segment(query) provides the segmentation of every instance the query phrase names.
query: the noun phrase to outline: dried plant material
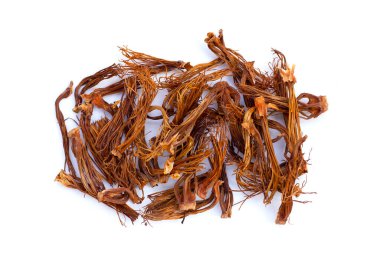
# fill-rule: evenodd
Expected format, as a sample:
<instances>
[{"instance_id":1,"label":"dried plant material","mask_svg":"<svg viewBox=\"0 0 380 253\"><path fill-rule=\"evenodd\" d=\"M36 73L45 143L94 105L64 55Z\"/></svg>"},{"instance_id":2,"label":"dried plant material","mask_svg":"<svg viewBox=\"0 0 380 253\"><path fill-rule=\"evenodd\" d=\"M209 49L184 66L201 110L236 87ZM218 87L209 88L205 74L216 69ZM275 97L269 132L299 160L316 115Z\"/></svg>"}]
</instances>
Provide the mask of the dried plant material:
<instances>
[{"instance_id":1,"label":"dried plant material","mask_svg":"<svg viewBox=\"0 0 380 253\"><path fill-rule=\"evenodd\" d=\"M63 142L63 146L65 155L65 165L67 165L70 172L74 177L76 174L75 170L70 157L69 148L69 141L68 132L65 124L65 120L63 115L60 109L59 105L62 100L69 97L70 96L72 92L73 82L70 82L70 83L69 87L65 89L65 91L60 94L56 100L55 103L56 116L58 123L59 124Z\"/></svg>"},{"instance_id":2,"label":"dried plant material","mask_svg":"<svg viewBox=\"0 0 380 253\"><path fill-rule=\"evenodd\" d=\"M295 66L294 63L290 69L288 65L286 68L286 69L279 68L280 72L283 82L287 83L293 83L293 85L296 81L296 79L294 75Z\"/></svg>"},{"instance_id":3,"label":"dried plant material","mask_svg":"<svg viewBox=\"0 0 380 253\"><path fill-rule=\"evenodd\" d=\"M62 136L66 167L57 175L56 180L67 187L76 189L91 196L129 218L133 222L141 215L145 222L162 220L183 219L187 216L207 211L219 204L222 218L231 218L234 198L229 182L228 171L233 170L238 187L249 198L263 193L265 204L270 204L277 192L283 195L275 223L286 224L296 199L303 193L304 182L301 187L297 180L307 172L307 164L301 147L307 137L301 133L301 119L315 118L328 110L326 97L303 93L297 96L294 89L296 82L295 65L289 66L284 55L277 50L273 50L275 56L270 65L271 72L264 72L254 66L254 62L248 61L240 54L226 46L222 31L217 35L208 32L205 42L217 58L209 62L192 66L189 62L165 60L125 48L119 48L125 59L83 79L74 90L75 106L72 110L78 114L78 127L68 131L59 105L61 101L72 94L73 83L60 94L55 103L56 115ZM175 180L174 187L148 195L150 202L140 211L133 210L127 203L141 204L144 199L144 187L167 183L170 178ZM148 139L145 134L148 120L161 120L159 130L155 136ZM161 105L151 105L160 90L168 92ZM283 151L275 153L275 143L283 141ZM100 119L94 120L94 108L104 113ZM119 99L110 102L108 95L119 95ZM160 112L160 116L151 116L152 111ZM232 77L232 83L227 82L225 77ZM109 84L104 85L103 80L108 80ZM160 158L165 162L160 165ZM208 160L210 167L205 166Z\"/></svg>"},{"instance_id":4,"label":"dried plant material","mask_svg":"<svg viewBox=\"0 0 380 253\"><path fill-rule=\"evenodd\" d=\"M174 164L174 162L175 158L173 157L171 157L167 159L165 163L164 172L164 174L170 174L171 170L172 171Z\"/></svg>"}]
</instances>

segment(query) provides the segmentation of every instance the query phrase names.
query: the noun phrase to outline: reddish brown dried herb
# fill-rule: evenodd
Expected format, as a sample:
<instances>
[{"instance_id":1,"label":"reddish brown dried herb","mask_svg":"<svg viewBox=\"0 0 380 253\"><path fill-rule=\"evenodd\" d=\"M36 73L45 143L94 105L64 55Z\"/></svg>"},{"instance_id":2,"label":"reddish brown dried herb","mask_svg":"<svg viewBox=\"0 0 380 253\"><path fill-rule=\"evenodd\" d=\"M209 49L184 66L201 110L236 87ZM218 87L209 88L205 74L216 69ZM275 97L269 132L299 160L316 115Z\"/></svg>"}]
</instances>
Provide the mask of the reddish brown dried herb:
<instances>
[{"instance_id":1,"label":"reddish brown dried herb","mask_svg":"<svg viewBox=\"0 0 380 253\"><path fill-rule=\"evenodd\" d=\"M263 194L265 204L270 204L276 192L282 193L282 201L276 219L277 224L285 224L293 207L294 198L304 193L296 180L307 171L307 163L303 156L302 145L307 138L301 134L300 118L308 119L315 118L328 109L326 97L303 93L296 97L294 87L296 80L293 66L289 67L283 54L277 50L273 50L276 57L271 64L271 73L263 72L254 67L254 63L245 60L243 56L225 46L222 30L218 36L209 32L205 41L217 58L211 62L195 65L181 61L168 61L121 47L121 52L127 58L119 64L114 64L82 80L74 90L75 112L79 114L79 126L68 133L63 115L59 107L61 100L71 96L73 83L55 101L56 114L62 135L66 166L55 179L64 185L82 191L130 218L132 222L141 215L145 221L177 219L209 210L219 203L223 218L232 217L233 195L227 176L228 165L235 165L236 180L240 190L246 194L247 198ZM140 213L132 209L127 202L139 204L144 200L144 187L148 184L153 186L167 182L170 177L177 181L172 188L147 196L151 201ZM145 137L146 120L163 120L156 136L146 141ZM166 90L167 94L161 106L151 105L159 90ZM284 143L283 157L276 156L274 144L282 139ZM105 113L100 120L93 120L94 106ZM121 99L111 103L105 98L113 94L121 94ZM101 82L111 78L120 79L106 86L98 87ZM159 111L161 116L150 116L153 110ZM225 81L227 76L232 76L233 84ZM161 168L159 161L162 157L165 161ZM203 164L208 160L210 169ZM112 187L106 188L105 181ZM275 137L271 132L279 132Z\"/></svg>"}]
</instances>

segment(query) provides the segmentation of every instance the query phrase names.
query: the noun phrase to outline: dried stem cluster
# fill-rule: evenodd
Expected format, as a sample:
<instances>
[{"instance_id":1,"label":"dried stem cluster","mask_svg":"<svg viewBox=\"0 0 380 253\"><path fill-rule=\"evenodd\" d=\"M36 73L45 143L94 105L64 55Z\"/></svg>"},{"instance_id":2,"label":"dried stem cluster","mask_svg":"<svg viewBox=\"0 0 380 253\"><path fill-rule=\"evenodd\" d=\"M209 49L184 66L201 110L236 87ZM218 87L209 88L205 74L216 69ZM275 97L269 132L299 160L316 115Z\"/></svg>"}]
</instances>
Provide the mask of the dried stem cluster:
<instances>
[{"instance_id":1,"label":"dried stem cluster","mask_svg":"<svg viewBox=\"0 0 380 253\"><path fill-rule=\"evenodd\" d=\"M145 221L155 220L181 219L187 216L207 211L219 203L223 218L231 217L233 202L233 193L229 185L227 174L227 165L236 165L235 173L238 186L249 198L263 193L265 204L270 204L276 192L282 193L282 202L277 215L276 223L285 224L292 209L294 198L303 193L302 188L295 180L307 171L307 162L302 151L302 145L306 139L300 128L300 118L310 119L317 117L328 109L326 97L303 93L297 97L294 90L295 83L294 66L289 67L283 54L274 49L275 59L270 64L271 72L263 72L254 67L254 63L246 61L239 53L225 46L222 31L217 35L209 33L205 41L212 52L218 57L214 61L193 66L189 62L165 60L124 48L120 49L125 58L121 63L112 65L82 80L73 92L73 83L56 99L56 114L62 135L65 158L65 167L55 179L64 185L80 190L128 217L133 222L141 215ZM68 131L59 105L61 100L69 97L74 92L75 110L78 115L78 127ZM144 199L144 187L166 183L171 177L175 180L174 187L149 195L150 202L140 213L130 207L127 202L138 204ZM148 119L162 122L157 135L150 139L146 138L145 127ZM151 105L159 90L166 90L167 94L161 105ZM283 144L282 156L278 157L275 152L275 144L281 140ZM104 116L98 120L93 119L94 107L104 112ZM105 99L114 94L121 94L121 99L110 103ZM103 81L111 78L119 80L105 86ZM160 117L149 115L155 110L159 112ZM228 83L226 77L232 77L233 83ZM207 160L211 166L204 166Z\"/></svg>"}]
</instances>

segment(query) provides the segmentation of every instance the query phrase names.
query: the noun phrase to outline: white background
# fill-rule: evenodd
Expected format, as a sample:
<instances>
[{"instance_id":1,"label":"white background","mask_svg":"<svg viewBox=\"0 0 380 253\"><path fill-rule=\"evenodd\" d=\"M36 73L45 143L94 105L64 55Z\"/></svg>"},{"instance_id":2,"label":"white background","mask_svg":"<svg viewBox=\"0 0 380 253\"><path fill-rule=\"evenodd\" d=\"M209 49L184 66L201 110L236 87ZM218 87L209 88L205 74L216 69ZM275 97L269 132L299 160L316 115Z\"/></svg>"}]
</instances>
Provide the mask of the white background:
<instances>
[{"instance_id":1,"label":"white background","mask_svg":"<svg viewBox=\"0 0 380 253\"><path fill-rule=\"evenodd\" d=\"M1 110L0 143L1 200L0 205L0 252L229 252L342 252L349 250L364 252L379 252L378 232L379 228L379 127L377 123L379 111L379 8L374 1L213 1L109 1L99 2L61 1L0 1L0 106ZM274 224L279 198L266 208L260 198L248 200L240 211L235 206L232 219L220 219L220 208L187 219L183 225L178 221L152 223L153 227L142 225L140 219L133 225L121 226L115 213L95 200L53 182L64 161L61 139L54 111L54 100L67 86L72 79L76 85L83 78L121 59L117 46L126 45L132 49L168 59L189 61L199 63L214 59L203 41L208 31L216 32L223 27L227 46L237 50L249 60L256 60L256 66L266 69L272 57L271 47L284 52L290 64L296 64L297 92L308 92L329 97L329 111L317 119L302 123L303 132L309 136L304 148L305 152L312 150L306 191L317 191L319 194L302 196L302 200L313 200L308 204L295 204L289 224L280 226ZM73 102L65 102L64 111L68 117Z\"/></svg>"}]
</instances>

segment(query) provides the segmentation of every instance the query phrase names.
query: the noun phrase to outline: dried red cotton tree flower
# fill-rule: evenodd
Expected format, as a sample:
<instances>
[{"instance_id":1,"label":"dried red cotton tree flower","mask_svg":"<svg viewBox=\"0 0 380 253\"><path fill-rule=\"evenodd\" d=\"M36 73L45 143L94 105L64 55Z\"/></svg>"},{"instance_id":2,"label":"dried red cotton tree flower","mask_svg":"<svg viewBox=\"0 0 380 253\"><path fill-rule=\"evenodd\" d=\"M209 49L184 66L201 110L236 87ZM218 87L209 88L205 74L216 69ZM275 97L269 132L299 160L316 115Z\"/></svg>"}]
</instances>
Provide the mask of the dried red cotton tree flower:
<instances>
[{"instance_id":1,"label":"dried red cotton tree flower","mask_svg":"<svg viewBox=\"0 0 380 253\"><path fill-rule=\"evenodd\" d=\"M222 218L231 218L233 203L233 191L230 187L227 171L233 169L238 186L249 198L263 193L265 204L270 204L275 194L280 193L282 197L276 220L277 224L285 224L292 210L294 200L304 192L296 179L307 172L307 164L301 147L307 137L301 133L300 119L316 118L328 109L326 97L303 93L297 96L294 89L296 83L295 66L289 67L285 57L280 51L273 50L275 55L270 72L263 72L234 50L226 47L222 31L217 35L208 32L205 42L216 57L213 61L196 65L187 62L165 60L125 48L120 49L125 59L83 79L74 89L75 106L72 110L78 114L78 127L68 131L59 105L62 100L70 97L73 91L73 82L57 99L55 105L57 119L60 127L65 157L65 168L57 175L56 180L66 186L77 189L93 197L134 221L141 215L145 222L162 220L179 219L208 210L219 204ZM147 196L151 202L140 211L133 210L128 203L140 204L144 199L144 187L164 184L171 178L176 181L173 187ZM162 121L157 135L149 139L145 136L147 119ZM161 105L151 105L160 90L168 92ZM281 156L276 155L275 144L278 140L285 143ZM103 118L94 120L94 107L103 112ZM109 96L119 94L120 99L109 103ZM158 111L160 116L151 116L151 111ZM104 86L103 80L116 80ZM225 77L232 77L232 83L227 82ZM158 160L165 160L163 166ZM205 165L207 160L210 166Z\"/></svg>"}]
</instances>

